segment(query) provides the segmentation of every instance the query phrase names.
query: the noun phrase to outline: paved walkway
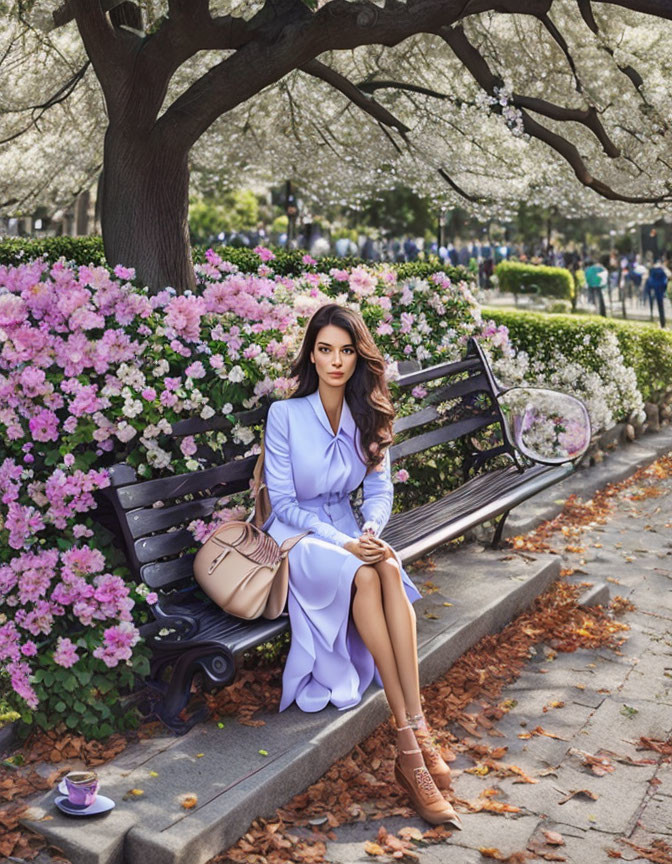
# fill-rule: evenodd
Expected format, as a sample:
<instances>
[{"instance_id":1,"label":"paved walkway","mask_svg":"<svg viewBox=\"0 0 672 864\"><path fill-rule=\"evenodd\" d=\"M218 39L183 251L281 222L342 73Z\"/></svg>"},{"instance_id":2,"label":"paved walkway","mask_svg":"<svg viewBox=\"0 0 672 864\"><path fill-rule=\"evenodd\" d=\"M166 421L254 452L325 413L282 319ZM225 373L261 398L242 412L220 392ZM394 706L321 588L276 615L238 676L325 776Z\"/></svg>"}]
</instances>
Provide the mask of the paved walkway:
<instances>
[{"instance_id":1,"label":"paved walkway","mask_svg":"<svg viewBox=\"0 0 672 864\"><path fill-rule=\"evenodd\" d=\"M648 302L643 304L638 298L625 298L625 317L623 305L614 290L611 301L605 291L605 305L608 317L623 319L648 323L659 326L658 308L654 303L654 313L652 318ZM519 310L542 311L553 298L544 298L540 300L533 296L520 295L517 305L514 295L493 290L484 292L483 302L486 307L499 308L514 308ZM584 294L580 296L577 305L578 311L598 314L597 307L593 304L589 304ZM666 297L664 301L667 329L672 325L672 302Z\"/></svg>"},{"instance_id":2,"label":"paved walkway","mask_svg":"<svg viewBox=\"0 0 672 864\"><path fill-rule=\"evenodd\" d=\"M459 773L454 783L457 798L474 799L487 787L498 790L497 799L522 809L514 814L463 813L463 829L441 843L419 851L421 863L477 864L486 860L478 850L482 847L500 850L500 860L525 861L515 854L545 840L544 831L560 833L563 845L541 845L546 853L576 864L606 864L616 859L672 862L672 627L672 479L652 478L629 490L605 525L594 525L579 538L572 538L562 562L590 581L608 580L613 595L621 595L636 606L620 618L630 627L619 653L604 649L557 653L550 645L538 645L522 675L500 697L514 706L495 726L495 735L484 734L481 743L509 749L502 761L515 764L539 782L522 784L516 776L502 777L466 772L475 764L462 754L452 766ZM381 823L371 821L336 828L325 858L334 864L353 864L373 859L364 852L364 841L375 841ZM667 759L655 751L637 749L641 736L668 742ZM398 818L384 820L384 827L392 834L405 825L427 830L424 821ZM623 838L641 847L658 850L658 857L644 859ZM586 763L588 755L608 760L596 773ZM529 733L538 727L559 737ZM452 731L463 740L464 730L453 726ZM586 792L565 800L578 789ZM662 853L660 844L668 844L668 852Z\"/></svg>"}]
</instances>

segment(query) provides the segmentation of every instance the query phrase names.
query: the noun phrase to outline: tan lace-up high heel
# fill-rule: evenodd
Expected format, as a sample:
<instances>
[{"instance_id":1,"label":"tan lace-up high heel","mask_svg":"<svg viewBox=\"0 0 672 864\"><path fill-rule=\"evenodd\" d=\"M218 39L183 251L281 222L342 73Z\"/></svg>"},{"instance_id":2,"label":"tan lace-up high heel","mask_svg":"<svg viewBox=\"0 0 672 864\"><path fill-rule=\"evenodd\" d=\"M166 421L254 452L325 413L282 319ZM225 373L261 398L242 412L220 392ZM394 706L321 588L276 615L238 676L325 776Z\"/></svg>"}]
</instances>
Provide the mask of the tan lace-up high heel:
<instances>
[{"instance_id":1,"label":"tan lace-up high heel","mask_svg":"<svg viewBox=\"0 0 672 864\"><path fill-rule=\"evenodd\" d=\"M434 741L423 714L419 714L409 718L409 723L414 732L418 744L421 750L426 766L436 785L441 790L451 790L451 770L444 760L438 747Z\"/></svg>"},{"instance_id":2,"label":"tan lace-up high heel","mask_svg":"<svg viewBox=\"0 0 672 864\"><path fill-rule=\"evenodd\" d=\"M431 775L424 764L416 767L410 767L403 764L403 756L423 753L419 748L405 750L400 748L399 754L395 763L395 778L410 798L413 807L419 815L431 824L440 824L451 821L459 830L461 826L459 817L451 805L444 799L433 780ZM397 731L411 730L411 726L401 727Z\"/></svg>"}]
</instances>

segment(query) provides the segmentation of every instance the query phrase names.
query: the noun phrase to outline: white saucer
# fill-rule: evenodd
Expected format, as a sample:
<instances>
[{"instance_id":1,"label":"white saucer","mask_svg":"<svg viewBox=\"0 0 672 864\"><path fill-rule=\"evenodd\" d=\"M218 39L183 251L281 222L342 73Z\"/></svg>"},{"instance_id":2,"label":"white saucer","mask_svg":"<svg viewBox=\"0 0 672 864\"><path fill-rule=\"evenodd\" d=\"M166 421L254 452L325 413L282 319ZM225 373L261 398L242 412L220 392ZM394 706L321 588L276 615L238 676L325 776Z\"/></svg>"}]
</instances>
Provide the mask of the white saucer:
<instances>
[{"instance_id":1,"label":"white saucer","mask_svg":"<svg viewBox=\"0 0 672 864\"><path fill-rule=\"evenodd\" d=\"M67 785L64 778L59 784L57 788L58 793L61 795L68 795L68 792Z\"/></svg>"},{"instance_id":2,"label":"white saucer","mask_svg":"<svg viewBox=\"0 0 672 864\"><path fill-rule=\"evenodd\" d=\"M116 806L114 800L102 795L98 795L93 803L86 807L82 807L71 804L66 796L57 796L54 802L59 809L68 815L79 816L86 816L102 814L111 810Z\"/></svg>"}]
</instances>

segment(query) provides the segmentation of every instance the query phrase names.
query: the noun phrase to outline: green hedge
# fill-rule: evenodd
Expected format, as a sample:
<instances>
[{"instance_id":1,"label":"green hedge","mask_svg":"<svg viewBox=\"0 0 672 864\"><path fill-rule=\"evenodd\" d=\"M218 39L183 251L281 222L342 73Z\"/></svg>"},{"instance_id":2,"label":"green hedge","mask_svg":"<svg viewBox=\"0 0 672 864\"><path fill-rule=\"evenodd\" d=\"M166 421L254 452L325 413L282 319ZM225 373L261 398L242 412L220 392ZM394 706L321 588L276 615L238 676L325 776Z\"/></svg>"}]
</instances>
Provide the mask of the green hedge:
<instances>
[{"instance_id":1,"label":"green hedge","mask_svg":"<svg viewBox=\"0 0 672 864\"><path fill-rule=\"evenodd\" d=\"M574 280L569 270L562 268L526 264L514 261L502 261L494 268L500 290L517 295L523 293L537 293L542 296L571 300L575 292Z\"/></svg>"},{"instance_id":2,"label":"green hedge","mask_svg":"<svg viewBox=\"0 0 672 864\"><path fill-rule=\"evenodd\" d=\"M22 261L44 256L53 263L62 257L79 265L106 264L103 247L102 238L98 236L83 237L9 238L0 242L0 265L16 265ZM375 263L358 258L350 257L342 258L326 256L318 259L317 267L309 267L302 261L306 251L299 250L289 251L274 248L276 258L271 262L274 272L281 275L294 276L311 269L327 272L332 268L343 269ZM445 266L437 258L424 262L410 262L393 264L399 279L425 278L440 270L447 273L453 282L470 279L467 269L460 267ZM235 264L244 272L256 272L260 263L259 256L250 248L214 246L214 250L225 260ZM195 263L203 263L207 246L194 246L193 259Z\"/></svg>"},{"instance_id":3,"label":"green hedge","mask_svg":"<svg viewBox=\"0 0 672 864\"><path fill-rule=\"evenodd\" d=\"M63 257L68 261L72 261L78 265L85 265L92 264L96 265L105 264L105 259L102 238L98 236L74 237L61 236L41 238L6 238L0 242L0 265L17 265L23 260L30 260L44 255L48 261L54 262Z\"/></svg>"},{"instance_id":4,"label":"green hedge","mask_svg":"<svg viewBox=\"0 0 672 864\"><path fill-rule=\"evenodd\" d=\"M568 356L582 355L580 361L587 366L586 358L592 353L585 350L585 338L610 330L614 332L626 363L634 368L639 388L645 401L657 401L668 391L672 389L672 332L650 325L605 318L598 316L549 315L544 313L520 311L503 311L489 307L483 310L484 317L491 318L498 324L503 324L508 328L511 340L515 347L544 362L550 362L554 348L558 347ZM599 372L600 357L593 355L590 366Z\"/></svg>"}]
</instances>

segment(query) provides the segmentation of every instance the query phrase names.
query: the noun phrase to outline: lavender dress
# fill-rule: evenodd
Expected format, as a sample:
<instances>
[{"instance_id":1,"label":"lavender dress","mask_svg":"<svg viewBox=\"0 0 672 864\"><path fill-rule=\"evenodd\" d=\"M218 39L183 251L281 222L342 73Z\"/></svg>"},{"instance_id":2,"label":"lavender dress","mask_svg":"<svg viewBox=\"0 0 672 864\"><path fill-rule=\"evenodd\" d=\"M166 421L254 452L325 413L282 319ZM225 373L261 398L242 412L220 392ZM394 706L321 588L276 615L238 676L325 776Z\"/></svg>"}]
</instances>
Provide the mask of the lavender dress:
<instances>
[{"instance_id":1,"label":"lavender dress","mask_svg":"<svg viewBox=\"0 0 672 864\"><path fill-rule=\"evenodd\" d=\"M359 636L350 615L352 582L362 562L342 546L361 535L348 495L363 483L362 515L366 521L375 523L377 535L390 517L393 495L388 455L381 469L368 473L356 449L359 433L349 408L344 400L338 432L334 434L317 390L309 396L272 403L265 427L265 476L273 511L263 528L279 543L305 530L312 531L291 550L288 605L291 627L291 645L284 672L280 711L295 701L303 711L319 711L330 702L342 709L357 705L375 675L374 660ZM409 600L413 603L420 595L402 568L403 583Z\"/></svg>"}]
</instances>

